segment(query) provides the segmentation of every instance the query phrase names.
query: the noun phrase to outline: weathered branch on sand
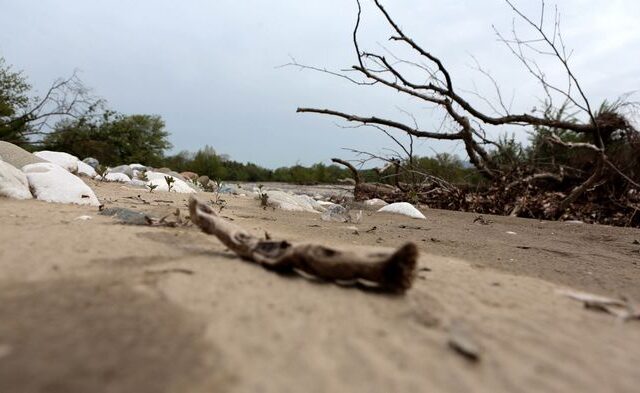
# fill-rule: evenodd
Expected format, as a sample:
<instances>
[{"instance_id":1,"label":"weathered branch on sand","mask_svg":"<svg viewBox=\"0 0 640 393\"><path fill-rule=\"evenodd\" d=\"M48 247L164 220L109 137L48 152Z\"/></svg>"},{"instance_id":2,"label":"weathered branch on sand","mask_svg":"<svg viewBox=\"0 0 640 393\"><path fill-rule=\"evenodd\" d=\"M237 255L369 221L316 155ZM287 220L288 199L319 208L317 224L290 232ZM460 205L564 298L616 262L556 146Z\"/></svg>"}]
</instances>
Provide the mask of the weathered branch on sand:
<instances>
[{"instance_id":1,"label":"weathered branch on sand","mask_svg":"<svg viewBox=\"0 0 640 393\"><path fill-rule=\"evenodd\" d=\"M340 250L316 244L292 244L286 241L264 240L250 234L240 227L219 217L212 208L192 196L189 203L191 220L206 233L214 235L241 258L255 262L268 269L280 272L288 272L299 271L322 279L334 281L364 281L374 283L384 291L403 292L410 288L415 276L418 251L415 243L408 243L395 250L384 250L367 252L350 250Z\"/></svg>"},{"instance_id":2,"label":"weathered branch on sand","mask_svg":"<svg viewBox=\"0 0 640 393\"><path fill-rule=\"evenodd\" d=\"M356 186L358 186L361 182L361 180L359 174L357 170L352 164L347 161L337 158L332 158L332 162L340 164L348 168L351 172Z\"/></svg>"},{"instance_id":3,"label":"weathered branch on sand","mask_svg":"<svg viewBox=\"0 0 640 393\"><path fill-rule=\"evenodd\" d=\"M367 183L363 182L356 168L350 162L337 158L333 158L332 161L345 166L351 171L355 182L354 191L354 196L355 200L359 201L374 198L387 199L397 193L401 189L382 183Z\"/></svg>"}]
</instances>

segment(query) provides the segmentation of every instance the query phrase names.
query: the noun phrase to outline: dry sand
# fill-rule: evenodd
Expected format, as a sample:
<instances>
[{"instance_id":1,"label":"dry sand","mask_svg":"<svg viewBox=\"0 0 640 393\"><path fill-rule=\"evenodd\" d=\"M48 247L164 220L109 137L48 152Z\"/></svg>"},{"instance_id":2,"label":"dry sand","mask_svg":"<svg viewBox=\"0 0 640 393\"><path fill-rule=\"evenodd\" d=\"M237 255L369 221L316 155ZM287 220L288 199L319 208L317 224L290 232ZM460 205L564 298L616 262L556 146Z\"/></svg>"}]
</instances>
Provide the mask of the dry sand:
<instances>
[{"instance_id":1,"label":"dry sand","mask_svg":"<svg viewBox=\"0 0 640 393\"><path fill-rule=\"evenodd\" d=\"M276 274L237 259L216 240L192 228L162 228L120 225L89 207L0 199L0 392L484 392L637 392L640 385L640 321L620 322L612 316L583 308L581 304L556 293L559 288L572 288L610 296L624 295L640 301L640 246L639 230L497 217L488 226L473 222L476 215L426 209L426 222L382 214L366 213L356 235L350 224L321 222L319 215L259 209L257 201L227 195L228 208L222 214L258 234L268 231L272 236L344 246L396 246L411 239L419 245L421 273L412 290L399 297ZM185 206L187 195L154 193L87 180L106 205L166 213ZM481 349L481 361L472 363L447 346L451 324L465 327L470 333L466 337ZM82 215L91 215L92 220L75 220ZM137 194L152 204L140 204Z\"/></svg>"}]
</instances>

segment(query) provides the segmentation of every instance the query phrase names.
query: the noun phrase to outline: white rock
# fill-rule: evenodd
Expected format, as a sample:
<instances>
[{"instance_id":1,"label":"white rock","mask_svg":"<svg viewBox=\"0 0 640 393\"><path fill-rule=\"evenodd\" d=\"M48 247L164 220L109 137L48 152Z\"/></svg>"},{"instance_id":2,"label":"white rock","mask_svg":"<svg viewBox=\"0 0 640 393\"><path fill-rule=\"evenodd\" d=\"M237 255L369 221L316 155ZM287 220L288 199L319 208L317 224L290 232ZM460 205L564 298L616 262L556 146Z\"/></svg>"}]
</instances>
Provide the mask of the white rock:
<instances>
[{"instance_id":1,"label":"white rock","mask_svg":"<svg viewBox=\"0 0 640 393\"><path fill-rule=\"evenodd\" d=\"M128 165L118 165L120 166L112 167L108 168L107 173L121 173L126 175L130 178L134 177L133 176L133 169Z\"/></svg>"},{"instance_id":2,"label":"white rock","mask_svg":"<svg viewBox=\"0 0 640 393\"><path fill-rule=\"evenodd\" d=\"M340 205L336 204L327 208L325 212L321 216L321 220L325 221L348 222L350 217L349 218L348 210L344 207Z\"/></svg>"},{"instance_id":3,"label":"white rock","mask_svg":"<svg viewBox=\"0 0 640 393\"><path fill-rule=\"evenodd\" d=\"M13 166L1 160L0 161L0 196L4 196L17 199L29 199L33 198L29 188L28 180L25 174Z\"/></svg>"},{"instance_id":4,"label":"white rock","mask_svg":"<svg viewBox=\"0 0 640 393\"><path fill-rule=\"evenodd\" d=\"M78 174L81 175L89 176L89 177L93 178L97 176L97 173L94 168L90 165L82 161L78 161L77 164L78 170Z\"/></svg>"},{"instance_id":5,"label":"white rock","mask_svg":"<svg viewBox=\"0 0 640 393\"><path fill-rule=\"evenodd\" d=\"M131 181L131 179L127 175L123 173L114 172L112 173L108 173L104 176L104 180L110 182L118 182L127 183ZM102 180L102 177L98 175L94 178L97 180Z\"/></svg>"},{"instance_id":6,"label":"white rock","mask_svg":"<svg viewBox=\"0 0 640 393\"><path fill-rule=\"evenodd\" d=\"M166 182L165 176L173 177L174 181L172 189L172 192L183 193L196 193L196 191L185 182L177 178L167 174L159 172L147 171L147 176L148 180L146 184L157 185L156 191L168 191L168 186Z\"/></svg>"},{"instance_id":7,"label":"white rock","mask_svg":"<svg viewBox=\"0 0 640 393\"><path fill-rule=\"evenodd\" d=\"M282 210L291 211L303 211L316 213L321 212L313 207L316 205L324 210L324 208L314 200L315 204L314 204L309 201L314 199L307 196L295 195L287 193L283 191L275 190L265 191L268 196L268 203L273 206Z\"/></svg>"},{"instance_id":8,"label":"white rock","mask_svg":"<svg viewBox=\"0 0 640 393\"><path fill-rule=\"evenodd\" d=\"M323 212L326 210L322 204L321 204L315 199L308 195L302 194L298 195L294 195L296 198L304 202L305 204L309 204L314 210L319 212Z\"/></svg>"},{"instance_id":9,"label":"white rock","mask_svg":"<svg viewBox=\"0 0 640 393\"><path fill-rule=\"evenodd\" d=\"M366 206L377 207L387 206L389 204L388 203L381 199L377 198L372 198L374 199L370 199L363 202Z\"/></svg>"},{"instance_id":10,"label":"white rock","mask_svg":"<svg viewBox=\"0 0 640 393\"><path fill-rule=\"evenodd\" d=\"M72 173L78 173L78 158L70 154L62 152L46 151L40 151L33 154L38 157L45 160L58 165Z\"/></svg>"},{"instance_id":11,"label":"white rock","mask_svg":"<svg viewBox=\"0 0 640 393\"><path fill-rule=\"evenodd\" d=\"M399 214L407 216L418 219L426 219L426 217L417 209L411 204L406 202L400 202L394 203L385 206L377 211L379 212L383 212Z\"/></svg>"},{"instance_id":12,"label":"white rock","mask_svg":"<svg viewBox=\"0 0 640 393\"><path fill-rule=\"evenodd\" d=\"M2 155L2 160L18 169L20 169L26 165L34 163L42 162L46 162L46 160L42 159L27 151L11 143L0 140L0 155Z\"/></svg>"},{"instance_id":13,"label":"white rock","mask_svg":"<svg viewBox=\"0 0 640 393\"><path fill-rule=\"evenodd\" d=\"M37 163L27 165L21 169L26 173L32 193L37 199L49 202L64 203L99 206L100 204L92 189L85 184L81 179L64 169L58 165L51 163Z\"/></svg>"},{"instance_id":14,"label":"white rock","mask_svg":"<svg viewBox=\"0 0 640 393\"><path fill-rule=\"evenodd\" d=\"M96 159L92 157L88 157L81 161L89 165L93 168L96 169L99 165L99 161Z\"/></svg>"},{"instance_id":15,"label":"white rock","mask_svg":"<svg viewBox=\"0 0 640 393\"><path fill-rule=\"evenodd\" d=\"M147 169L147 167L141 164L137 163L132 163L134 164L129 164L129 167L133 170L142 171L146 171Z\"/></svg>"},{"instance_id":16,"label":"white rock","mask_svg":"<svg viewBox=\"0 0 640 393\"><path fill-rule=\"evenodd\" d=\"M131 181L127 183L127 184L138 187L145 187L147 183L144 181L137 179L132 179Z\"/></svg>"},{"instance_id":17,"label":"white rock","mask_svg":"<svg viewBox=\"0 0 640 393\"><path fill-rule=\"evenodd\" d=\"M259 199L259 197L258 193L251 191L247 191L243 193L248 198L255 199Z\"/></svg>"}]
</instances>

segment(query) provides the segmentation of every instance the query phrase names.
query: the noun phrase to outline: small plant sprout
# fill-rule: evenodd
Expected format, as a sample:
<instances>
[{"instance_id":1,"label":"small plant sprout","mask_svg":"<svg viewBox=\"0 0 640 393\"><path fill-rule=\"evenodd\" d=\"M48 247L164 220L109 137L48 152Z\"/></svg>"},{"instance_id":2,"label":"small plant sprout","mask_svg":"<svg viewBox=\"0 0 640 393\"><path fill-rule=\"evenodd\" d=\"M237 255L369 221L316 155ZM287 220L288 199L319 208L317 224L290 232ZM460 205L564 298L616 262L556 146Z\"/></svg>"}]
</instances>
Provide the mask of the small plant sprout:
<instances>
[{"instance_id":1,"label":"small plant sprout","mask_svg":"<svg viewBox=\"0 0 640 393\"><path fill-rule=\"evenodd\" d=\"M260 206L266 209L266 208L268 205L268 194L262 190L264 186L261 184L259 185L258 186L258 195L260 202Z\"/></svg>"},{"instance_id":2,"label":"small plant sprout","mask_svg":"<svg viewBox=\"0 0 640 393\"><path fill-rule=\"evenodd\" d=\"M97 165L95 169L96 173L100 176L100 180L103 181L104 181L107 173L107 167L101 165Z\"/></svg>"},{"instance_id":3,"label":"small plant sprout","mask_svg":"<svg viewBox=\"0 0 640 393\"><path fill-rule=\"evenodd\" d=\"M215 192L218 193L219 193L222 186L223 185L222 180L218 179L214 179L213 182L215 185Z\"/></svg>"},{"instance_id":4,"label":"small plant sprout","mask_svg":"<svg viewBox=\"0 0 640 393\"><path fill-rule=\"evenodd\" d=\"M146 182L149 180L147 174L147 170L141 170L143 171L139 171L137 176L139 180Z\"/></svg>"},{"instance_id":5,"label":"small plant sprout","mask_svg":"<svg viewBox=\"0 0 640 393\"><path fill-rule=\"evenodd\" d=\"M164 178L168 186L168 191L171 192L173 188L173 184L175 181L175 179L171 176L164 176Z\"/></svg>"},{"instance_id":6,"label":"small plant sprout","mask_svg":"<svg viewBox=\"0 0 640 393\"><path fill-rule=\"evenodd\" d=\"M146 187L149 188L149 192L151 193L159 186L156 184L147 184Z\"/></svg>"},{"instance_id":7,"label":"small plant sprout","mask_svg":"<svg viewBox=\"0 0 640 393\"><path fill-rule=\"evenodd\" d=\"M222 181L218 179L214 180L215 185L214 198L214 199L210 200L213 206L218 208L218 213L220 213L226 206L226 202L225 200L221 198L220 191L222 185Z\"/></svg>"}]
</instances>

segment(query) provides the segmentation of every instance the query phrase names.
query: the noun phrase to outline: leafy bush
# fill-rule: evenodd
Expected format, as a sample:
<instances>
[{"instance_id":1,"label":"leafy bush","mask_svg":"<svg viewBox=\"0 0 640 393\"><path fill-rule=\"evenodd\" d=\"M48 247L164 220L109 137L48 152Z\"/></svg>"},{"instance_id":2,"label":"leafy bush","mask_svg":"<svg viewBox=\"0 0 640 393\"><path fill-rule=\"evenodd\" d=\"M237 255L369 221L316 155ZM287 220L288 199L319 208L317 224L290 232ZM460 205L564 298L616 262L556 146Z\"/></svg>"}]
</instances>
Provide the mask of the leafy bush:
<instances>
[{"instance_id":1,"label":"leafy bush","mask_svg":"<svg viewBox=\"0 0 640 393\"><path fill-rule=\"evenodd\" d=\"M82 158L91 156L96 158L105 165L116 165L141 162L147 165L157 166L163 163L164 151L172 146L168 140L169 133L165 129L165 124L161 117L156 115L125 115L107 112L98 119L63 120L56 125L53 132L45 136L42 142L42 148L47 150L64 151Z\"/></svg>"}]
</instances>

